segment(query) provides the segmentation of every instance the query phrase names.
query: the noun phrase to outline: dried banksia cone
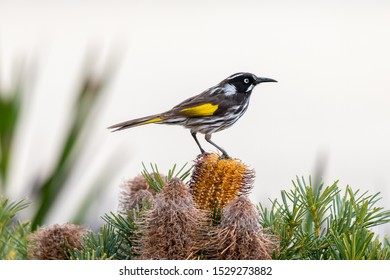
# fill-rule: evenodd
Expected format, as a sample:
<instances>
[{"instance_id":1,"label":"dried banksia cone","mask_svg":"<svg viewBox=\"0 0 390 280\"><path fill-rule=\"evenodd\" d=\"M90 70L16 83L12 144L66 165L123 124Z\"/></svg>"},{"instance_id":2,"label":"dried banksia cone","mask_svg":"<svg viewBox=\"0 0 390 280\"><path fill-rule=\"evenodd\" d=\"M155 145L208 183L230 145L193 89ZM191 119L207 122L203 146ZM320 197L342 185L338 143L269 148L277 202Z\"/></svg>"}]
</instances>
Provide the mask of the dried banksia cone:
<instances>
[{"instance_id":1,"label":"dried banksia cone","mask_svg":"<svg viewBox=\"0 0 390 280\"><path fill-rule=\"evenodd\" d=\"M178 179L174 177L156 196L153 206L151 210L146 211L144 223L140 225L139 235L141 236L137 250L140 255L139 259L195 259L203 236L201 233L203 226L208 218L209 214L196 208L192 197L187 187Z\"/></svg>"},{"instance_id":2,"label":"dried banksia cone","mask_svg":"<svg viewBox=\"0 0 390 280\"><path fill-rule=\"evenodd\" d=\"M238 195L248 193L252 187L255 175L254 171L250 169L242 162L236 159L219 159L218 154L201 154L196 160L190 183L190 189L196 203L200 209L206 209L213 210L218 204L218 208L222 208Z\"/></svg>"},{"instance_id":3,"label":"dried banksia cone","mask_svg":"<svg viewBox=\"0 0 390 280\"><path fill-rule=\"evenodd\" d=\"M62 260L69 259L67 251L69 247L81 249L82 236L88 232L88 230L81 226L66 223L62 225L55 225L38 229L37 231L29 235L28 240L28 259L49 260Z\"/></svg>"},{"instance_id":4,"label":"dried banksia cone","mask_svg":"<svg viewBox=\"0 0 390 280\"><path fill-rule=\"evenodd\" d=\"M151 202L153 201L153 198L156 193L150 186L146 180L143 175L139 175L134 178L129 180L126 180L121 186L122 191L121 191L119 199L119 207L118 212L122 214L126 214L126 213L134 208L142 206L142 201ZM160 173L160 177L165 181L165 176Z\"/></svg>"},{"instance_id":5,"label":"dried banksia cone","mask_svg":"<svg viewBox=\"0 0 390 280\"><path fill-rule=\"evenodd\" d=\"M144 205L150 205L153 203L154 199L153 195L150 191L146 190L139 190L130 197L127 204L124 204L122 208L122 214L128 212L126 211L131 211L131 209L142 209ZM126 207L126 209L123 208Z\"/></svg>"},{"instance_id":6,"label":"dried banksia cone","mask_svg":"<svg viewBox=\"0 0 390 280\"><path fill-rule=\"evenodd\" d=\"M209 246L207 248L206 257L210 259L245 260L264 260L271 259L273 251L278 250L279 246L279 241L277 237L272 235L267 234L261 229L255 207L251 202L247 196L241 196L232 200L222 211L221 223L210 233L211 238Z\"/></svg>"}]
</instances>

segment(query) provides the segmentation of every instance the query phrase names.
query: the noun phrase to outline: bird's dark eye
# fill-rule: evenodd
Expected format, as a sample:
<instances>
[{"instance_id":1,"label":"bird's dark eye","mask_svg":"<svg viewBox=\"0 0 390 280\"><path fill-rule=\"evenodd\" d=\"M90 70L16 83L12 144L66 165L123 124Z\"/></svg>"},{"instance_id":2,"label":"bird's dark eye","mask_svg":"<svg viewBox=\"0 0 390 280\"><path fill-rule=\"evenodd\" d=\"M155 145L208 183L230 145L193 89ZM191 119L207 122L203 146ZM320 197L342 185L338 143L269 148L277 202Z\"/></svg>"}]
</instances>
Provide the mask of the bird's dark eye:
<instances>
[{"instance_id":1,"label":"bird's dark eye","mask_svg":"<svg viewBox=\"0 0 390 280\"><path fill-rule=\"evenodd\" d=\"M248 84L249 83L249 79L247 78L245 78L244 81L244 83Z\"/></svg>"}]
</instances>

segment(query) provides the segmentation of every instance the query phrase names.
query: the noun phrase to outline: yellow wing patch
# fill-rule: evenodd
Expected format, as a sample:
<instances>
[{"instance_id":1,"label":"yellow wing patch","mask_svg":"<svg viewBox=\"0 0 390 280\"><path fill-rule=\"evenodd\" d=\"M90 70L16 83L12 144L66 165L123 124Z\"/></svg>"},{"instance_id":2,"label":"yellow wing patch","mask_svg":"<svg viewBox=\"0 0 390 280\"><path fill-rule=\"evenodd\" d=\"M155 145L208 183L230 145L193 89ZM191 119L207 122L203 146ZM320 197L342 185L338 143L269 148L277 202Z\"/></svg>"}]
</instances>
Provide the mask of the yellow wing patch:
<instances>
[{"instance_id":1,"label":"yellow wing patch","mask_svg":"<svg viewBox=\"0 0 390 280\"><path fill-rule=\"evenodd\" d=\"M214 112L218 109L218 105L215 105L210 103L206 103L204 104L192 107L186 108L179 111L187 116L194 116L192 117L200 116L198 117L205 116L212 116Z\"/></svg>"}]
</instances>

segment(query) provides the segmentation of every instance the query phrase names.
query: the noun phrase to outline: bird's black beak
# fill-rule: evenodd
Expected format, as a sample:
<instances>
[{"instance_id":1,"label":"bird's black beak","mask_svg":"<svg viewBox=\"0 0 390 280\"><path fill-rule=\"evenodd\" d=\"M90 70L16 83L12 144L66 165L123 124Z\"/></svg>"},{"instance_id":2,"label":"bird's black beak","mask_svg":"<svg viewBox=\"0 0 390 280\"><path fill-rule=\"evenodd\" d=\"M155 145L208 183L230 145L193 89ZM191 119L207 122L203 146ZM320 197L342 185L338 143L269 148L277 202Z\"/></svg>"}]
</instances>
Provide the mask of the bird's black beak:
<instances>
[{"instance_id":1,"label":"bird's black beak","mask_svg":"<svg viewBox=\"0 0 390 280\"><path fill-rule=\"evenodd\" d=\"M270 78L260 77L256 77L255 83L256 85L261 83L268 82L278 82L275 80Z\"/></svg>"}]
</instances>

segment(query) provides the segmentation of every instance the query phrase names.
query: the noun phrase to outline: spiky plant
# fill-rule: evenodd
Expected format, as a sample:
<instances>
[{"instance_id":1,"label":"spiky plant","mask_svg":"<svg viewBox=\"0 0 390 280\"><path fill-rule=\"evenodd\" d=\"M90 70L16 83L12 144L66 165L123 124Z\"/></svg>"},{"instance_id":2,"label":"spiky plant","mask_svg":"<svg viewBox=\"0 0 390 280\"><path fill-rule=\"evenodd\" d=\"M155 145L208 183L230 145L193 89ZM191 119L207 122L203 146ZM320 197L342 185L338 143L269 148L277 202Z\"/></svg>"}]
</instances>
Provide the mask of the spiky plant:
<instances>
[{"instance_id":1,"label":"spiky plant","mask_svg":"<svg viewBox=\"0 0 390 280\"><path fill-rule=\"evenodd\" d=\"M143 202L148 203L152 202L156 193L156 192L150 185L146 179L143 175L139 175L134 178L127 180L121 185L121 191L119 199L118 212L125 215L129 212L131 212L133 208L141 207ZM150 176L162 178L163 181L165 181L165 176L161 174L153 174Z\"/></svg>"},{"instance_id":2,"label":"spiky plant","mask_svg":"<svg viewBox=\"0 0 390 280\"><path fill-rule=\"evenodd\" d=\"M71 259L84 260L89 260L126 259L130 259L134 258L133 245L133 240L135 237L136 226L134 220L134 215L123 216L120 214L109 213L111 214L105 214L103 218L106 223L101 227L97 233L89 232L82 237L81 248L73 248L68 246L69 254Z\"/></svg>"},{"instance_id":3,"label":"spiky plant","mask_svg":"<svg viewBox=\"0 0 390 280\"><path fill-rule=\"evenodd\" d=\"M294 187L290 191L281 190L281 200L274 199L271 208L267 208L260 205L260 222L263 227L270 228L274 234L280 237L280 254L275 258L282 259L355 259L390 259L390 250L388 238L381 242L375 236L372 227L390 222L390 211L378 206L379 194L370 195L366 192L362 194L358 191L354 191L347 185L343 195L337 181L326 187L322 181L317 185L313 185L311 180L297 178L293 183Z\"/></svg>"},{"instance_id":4,"label":"spiky plant","mask_svg":"<svg viewBox=\"0 0 390 280\"><path fill-rule=\"evenodd\" d=\"M255 259L260 260L271 259L274 252L278 252L279 243L279 239L274 235L267 234L260 226L258 218L258 214L254 206L247 196L241 196L235 198L227 205L223 209L220 224L212 229L210 233L210 240L206 250L206 258L210 259L245 260L250 260Z\"/></svg>"},{"instance_id":5,"label":"spiky plant","mask_svg":"<svg viewBox=\"0 0 390 280\"><path fill-rule=\"evenodd\" d=\"M253 170L248 168L244 163L237 159L219 159L218 154L202 154L197 157L189 186L195 202L200 209L215 210L215 207L222 208L236 197L249 192L253 186L255 174Z\"/></svg>"},{"instance_id":6,"label":"spiky plant","mask_svg":"<svg viewBox=\"0 0 390 280\"><path fill-rule=\"evenodd\" d=\"M62 260L69 259L68 248L81 248L82 238L88 231L88 230L81 226L66 223L61 225L56 224L48 227L44 227L37 230L28 237L28 259L51 260Z\"/></svg>"},{"instance_id":7,"label":"spiky plant","mask_svg":"<svg viewBox=\"0 0 390 280\"><path fill-rule=\"evenodd\" d=\"M174 178L162 188L161 192L156 195L154 203L151 209L145 213L145 219L140 226L140 240L138 250L140 259L196 259L201 246L203 235L201 234L208 218L209 214L196 208L192 197L187 186L178 178Z\"/></svg>"},{"instance_id":8,"label":"spiky plant","mask_svg":"<svg viewBox=\"0 0 390 280\"><path fill-rule=\"evenodd\" d=\"M29 222L23 222L16 220L16 216L19 212L28 207L29 203L28 204L25 200L21 200L16 202L12 202L0 195L0 260L5 259L13 260L14 259L23 259L27 258L27 236L30 230L30 226Z\"/></svg>"}]
</instances>

